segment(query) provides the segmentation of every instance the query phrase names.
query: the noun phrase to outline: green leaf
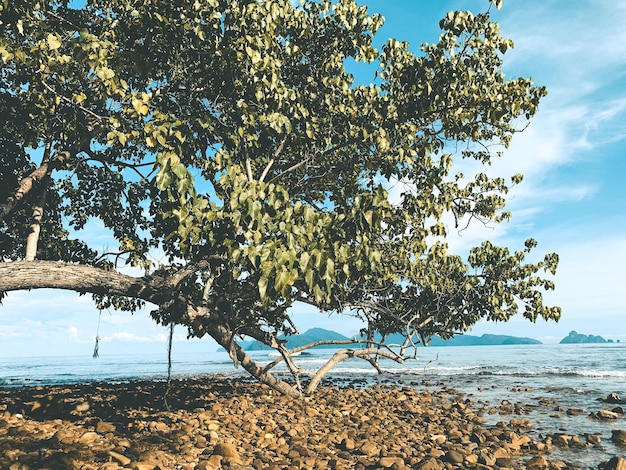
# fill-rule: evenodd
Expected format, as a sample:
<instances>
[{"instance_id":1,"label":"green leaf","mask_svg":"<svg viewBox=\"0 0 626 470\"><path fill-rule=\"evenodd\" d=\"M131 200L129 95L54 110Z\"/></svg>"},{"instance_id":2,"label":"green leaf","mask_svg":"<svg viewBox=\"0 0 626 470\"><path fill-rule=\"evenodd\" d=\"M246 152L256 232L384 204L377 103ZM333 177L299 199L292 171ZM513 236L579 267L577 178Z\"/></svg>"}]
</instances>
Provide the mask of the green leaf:
<instances>
[{"instance_id":1,"label":"green leaf","mask_svg":"<svg viewBox=\"0 0 626 470\"><path fill-rule=\"evenodd\" d=\"M49 33L46 37L46 42L49 50L56 50L60 48L62 44L61 39L57 34Z\"/></svg>"}]
</instances>

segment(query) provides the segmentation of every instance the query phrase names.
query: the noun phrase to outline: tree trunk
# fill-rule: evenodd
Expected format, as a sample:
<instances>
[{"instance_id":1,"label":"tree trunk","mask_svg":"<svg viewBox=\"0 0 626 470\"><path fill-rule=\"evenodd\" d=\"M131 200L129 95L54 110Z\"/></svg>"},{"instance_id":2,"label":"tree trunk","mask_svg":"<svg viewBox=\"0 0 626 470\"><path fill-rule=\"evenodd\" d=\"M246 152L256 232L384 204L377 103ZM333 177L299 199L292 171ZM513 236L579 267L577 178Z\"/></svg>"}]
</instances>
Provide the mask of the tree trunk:
<instances>
[{"instance_id":1,"label":"tree trunk","mask_svg":"<svg viewBox=\"0 0 626 470\"><path fill-rule=\"evenodd\" d=\"M36 257L41 226L41 220L42 222L47 192L47 186L49 182L49 177L45 177L42 181L42 185L41 192L38 203L33 207L32 222L30 227L31 231L27 237L25 256L25 261L33 261Z\"/></svg>"}]
</instances>

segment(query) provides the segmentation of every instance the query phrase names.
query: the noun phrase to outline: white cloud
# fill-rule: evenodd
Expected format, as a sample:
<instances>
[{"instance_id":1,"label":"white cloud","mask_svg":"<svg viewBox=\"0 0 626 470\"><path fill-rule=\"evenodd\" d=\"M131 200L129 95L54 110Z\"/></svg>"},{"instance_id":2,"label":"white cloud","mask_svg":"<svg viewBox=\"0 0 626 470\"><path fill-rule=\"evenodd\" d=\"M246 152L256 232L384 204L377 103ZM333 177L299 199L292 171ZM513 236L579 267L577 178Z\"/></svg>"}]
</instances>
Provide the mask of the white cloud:
<instances>
[{"instance_id":1,"label":"white cloud","mask_svg":"<svg viewBox=\"0 0 626 470\"><path fill-rule=\"evenodd\" d=\"M121 342L140 343L144 343L157 342L162 343L167 340L167 335L160 333L152 335L139 335L132 332L126 331L122 331L120 332L116 332L108 336L101 337L103 342L113 342L117 341Z\"/></svg>"}]
</instances>

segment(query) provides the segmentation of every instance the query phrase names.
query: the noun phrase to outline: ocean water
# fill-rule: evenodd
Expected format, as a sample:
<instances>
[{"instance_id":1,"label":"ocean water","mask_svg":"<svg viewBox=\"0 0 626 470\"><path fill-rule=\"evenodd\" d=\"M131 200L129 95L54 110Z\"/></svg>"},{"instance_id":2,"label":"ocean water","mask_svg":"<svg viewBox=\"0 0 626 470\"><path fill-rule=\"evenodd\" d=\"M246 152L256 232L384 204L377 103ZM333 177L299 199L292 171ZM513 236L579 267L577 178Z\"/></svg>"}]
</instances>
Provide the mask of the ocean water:
<instances>
[{"instance_id":1,"label":"ocean water","mask_svg":"<svg viewBox=\"0 0 626 470\"><path fill-rule=\"evenodd\" d=\"M525 345L434 347L420 348L419 359L399 364L387 359L380 360L385 373L380 375L365 361L355 358L341 363L327 376L339 384L358 381L407 385L422 389L451 388L473 400L475 409L484 409L487 425L522 417L533 421L532 434L537 438L560 432L579 436L584 441L584 433L599 433L602 444L600 448L554 450L548 459L561 459L582 468L592 468L616 455L626 456L626 449L617 447L610 441L612 429L626 429L626 414L616 420L606 421L589 418L591 413L616 407L599 400L614 392L626 399L626 342L581 345ZM103 355L95 360L90 356L0 359L0 387L10 387L78 383L97 381L117 382L138 379L166 380L167 374L167 359L164 355ZM225 352L215 352L203 355L174 355L172 377L183 377L219 374L236 377L247 373L235 368ZM321 367L336 352L328 349L317 349L296 357L295 361L305 374ZM504 399L517 408L521 416L492 414L487 411L501 405ZM276 359L270 352L257 351L250 354L262 364ZM568 414L566 410L584 410L580 415ZM285 373L285 369L279 366L276 373Z\"/></svg>"}]
</instances>

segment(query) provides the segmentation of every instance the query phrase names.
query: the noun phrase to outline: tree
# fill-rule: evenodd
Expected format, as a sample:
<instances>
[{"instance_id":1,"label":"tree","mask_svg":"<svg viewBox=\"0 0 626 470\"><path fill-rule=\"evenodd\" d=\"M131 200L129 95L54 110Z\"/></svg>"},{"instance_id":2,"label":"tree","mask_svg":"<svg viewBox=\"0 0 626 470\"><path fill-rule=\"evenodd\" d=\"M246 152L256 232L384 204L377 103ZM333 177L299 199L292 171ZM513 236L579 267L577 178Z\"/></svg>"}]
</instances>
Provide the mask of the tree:
<instances>
[{"instance_id":1,"label":"tree","mask_svg":"<svg viewBox=\"0 0 626 470\"><path fill-rule=\"evenodd\" d=\"M508 219L504 196L522 177L514 174L510 182L479 173L470 179L453 171L453 148L463 148L458 156L488 164L535 113L545 90L524 78L504 79L501 56L512 45L486 13L451 12L439 23L443 31L438 44L424 45L416 56L405 43L390 39L379 52L372 40L384 20L351 0L307 0L297 8L288 0L166 0L89 0L84 8L72 9L62 0L4 2L0 2L0 115L9 117L0 137L2 187L0 191L0 292L49 287L93 294L98 305L132 311L147 303L156 306L151 314L158 323L184 325L193 337L211 336L228 350L233 360L262 381L288 395L301 393L297 367L278 335L297 332L286 311L296 302L305 302L327 312L355 315L364 320L362 347L343 350L309 383L310 393L330 366L347 357L361 357L376 366L380 355L402 361L419 342L426 344L435 333L444 337L465 331L480 319L505 321L518 312L530 320L559 318L560 308L544 306L541 292L554 286L541 272L555 272L558 256L550 253L532 264L525 259L536 243L533 239L517 252L485 242L471 250L466 260L447 251L448 223L463 227L473 219L494 224ZM295 384L283 381L253 361L240 346L241 337L251 337L277 349L296 378ZM120 244L114 252L100 252L80 236L86 222L98 218ZM369 63L376 71L371 84L358 84L344 67L348 59ZM408 339L399 350L386 347L378 338L400 332ZM145 274L130 276L118 270L127 263ZM155 264L150 253L161 250L165 261ZM400 195L389 190L393 184L404 188Z\"/></svg>"}]
</instances>

